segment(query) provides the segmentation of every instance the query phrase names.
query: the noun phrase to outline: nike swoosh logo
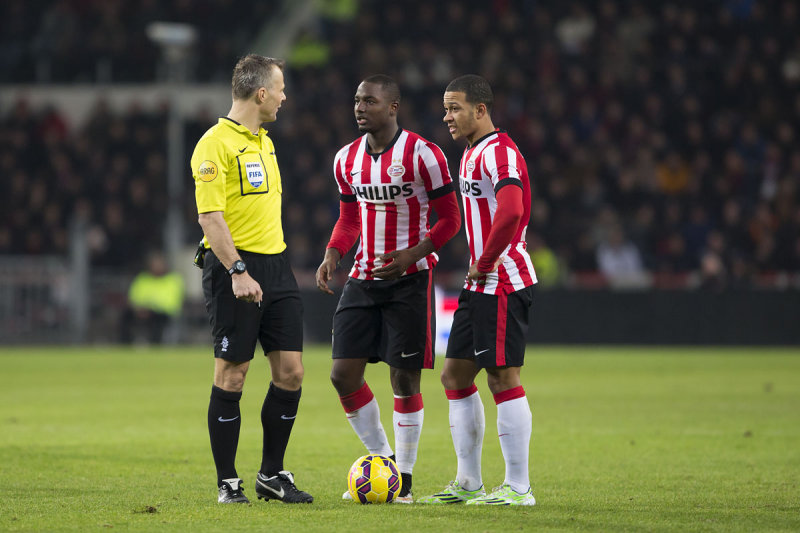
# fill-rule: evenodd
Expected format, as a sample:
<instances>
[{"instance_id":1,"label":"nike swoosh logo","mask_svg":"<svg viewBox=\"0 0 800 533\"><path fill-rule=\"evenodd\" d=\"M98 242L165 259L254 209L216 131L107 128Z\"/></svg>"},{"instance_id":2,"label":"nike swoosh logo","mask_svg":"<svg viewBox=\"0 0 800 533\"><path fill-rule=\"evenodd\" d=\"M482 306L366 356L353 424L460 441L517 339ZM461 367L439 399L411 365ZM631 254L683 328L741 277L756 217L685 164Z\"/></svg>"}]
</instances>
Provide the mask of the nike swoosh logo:
<instances>
[{"instance_id":1,"label":"nike swoosh logo","mask_svg":"<svg viewBox=\"0 0 800 533\"><path fill-rule=\"evenodd\" d=\"M408 424L398 423L398 426L401 427L416 427L419 425L417 424Z\"/></svg>"},{"instance_id":2,"label":"nike swoosh logo","mask_svg":"<svg viewBox=\"0 0 800 533\"><path fill-rule=\"evenodd\" d=\"M284 496L284 490L282 486L280 490L281 491L278 491L267 485L259 481L259 484L264 488L270 491L275 494L278 498L282 499Z\"/></svg>"},{"instance_id":3,"label":"nike swoosh logo","mask_svg":"<svg viewBox=\"0 0 800 533\"><path fill-rule=\"evenodd\" d=\"M240 149L239 152L242 153L246 150L247 147Z\"/></svg>"},{"instance_id":4,"label":"nike swoosh logo","mask_svg":"<svg viewBox=\"0 0 800 533\"><path fill-rule=\"evenodd\" d=\"M474 351L474 354L476 357L485 352L489 351L489 349L483 349L485 350L478 351Z\"/></svg>"},{"instance_id":5,"label":"nike swoosh logo","mask_svg":"<svg viewBox=\"0 0 800 533\"><path fill-rule=\"evenodd\" d=\"M499 434L498 437L506 436L510 434L507 433L502 433L504 434Z\"/></svg>"},{"instance_id":6,"label":"nike swoosh logo","mask_svg":"<svg viewBox=\"0 0 800 533\"><path fill-rule=\"evenodd\" d=\"M362 172L361 170L350 171L351 176L354 176Z\"/></svg>"},{"instance_id":7,"label":"nike swoosh logo","mask_svg":"<svg viewBox=\"0 0 800 533\"><path fill-rule=\"evenodd\" d=\"M281 419L287 420L291 420L296 418L296 414L295 416L288 417L285 415L281 415Z\"/></svg>"},{"instance_id":8,"label":"nike swoosh logo","mask_svg":"<svg viewBox=\"0 0 800 533\"><path fill-rule=\"evenodd\" d=\"M406 358L414 356L420 353L421 352L415 352L410 354L402 353L400 354L402 358Z\"/></svg>"},{"instance_id":9,"label":"nike swoosh logo","mask_svg":"<svg viewBox=\"0 0 800 533\"><path fill-rule=\"evenodd\" d=\"M233 417L234 418L225 419L220 416L218 419L219 422L228 422L233 421L239 418L239 416Z\"/></svg>"}]
</instances>

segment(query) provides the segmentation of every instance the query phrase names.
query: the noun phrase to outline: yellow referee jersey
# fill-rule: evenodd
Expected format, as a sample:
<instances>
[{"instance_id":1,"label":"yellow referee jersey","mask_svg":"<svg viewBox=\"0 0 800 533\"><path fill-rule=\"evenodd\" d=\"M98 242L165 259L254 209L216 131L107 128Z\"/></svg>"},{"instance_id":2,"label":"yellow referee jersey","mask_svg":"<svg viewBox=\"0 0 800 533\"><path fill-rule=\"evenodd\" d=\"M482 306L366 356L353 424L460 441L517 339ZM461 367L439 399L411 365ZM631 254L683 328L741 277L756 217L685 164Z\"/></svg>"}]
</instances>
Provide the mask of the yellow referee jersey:
<instances>
[{"instance_id":1,"label":"yellow referee jersey","mask_svg":"<svg viewBox=\"0 0 800 533\"><path fill-rule=\"evenodd\" d=\"M236 249L265 254L278 254L286 248L281 222L281 204L282 186L273 143L263 128L259 129L258 135L253 135L246 127L224 116L202 136L194 150L191 160L191 166L195 184L195 194L198 213L221 211L228 226ZM208 239L204 238L205 246L209 248Z\"/></svg>"}]
</instances>

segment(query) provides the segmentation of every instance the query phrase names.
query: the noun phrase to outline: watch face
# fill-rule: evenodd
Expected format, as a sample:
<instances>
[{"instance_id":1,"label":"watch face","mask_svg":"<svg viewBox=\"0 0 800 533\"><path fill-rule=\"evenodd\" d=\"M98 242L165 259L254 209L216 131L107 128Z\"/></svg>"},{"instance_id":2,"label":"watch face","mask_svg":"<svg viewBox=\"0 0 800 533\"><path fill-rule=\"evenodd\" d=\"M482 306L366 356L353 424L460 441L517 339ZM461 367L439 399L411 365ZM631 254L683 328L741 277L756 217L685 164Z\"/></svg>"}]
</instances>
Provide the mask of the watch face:
<instances>
[{"instance_id":1,"label":"watch face","mask_svg":"<svg viewBox=\"0 0 800 533\"><path fill-rule=\"evenodd\" d=\"M230 270L229 271L230 274L240 274L246 271L246 266L244 262L240 260L236 260L233 264Z\"/></svg>"}]
</instances>

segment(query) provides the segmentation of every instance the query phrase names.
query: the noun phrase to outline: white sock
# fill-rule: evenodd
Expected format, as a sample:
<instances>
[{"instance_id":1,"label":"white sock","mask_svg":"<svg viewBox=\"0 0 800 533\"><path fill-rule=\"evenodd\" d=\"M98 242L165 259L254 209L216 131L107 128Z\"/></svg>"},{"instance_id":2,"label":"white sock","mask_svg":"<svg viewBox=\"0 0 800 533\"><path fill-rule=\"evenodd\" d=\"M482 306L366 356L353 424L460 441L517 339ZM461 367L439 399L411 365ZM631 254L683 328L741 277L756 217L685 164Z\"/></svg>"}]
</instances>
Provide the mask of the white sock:
<instances>
[{"instance_id":1,"label":"white sock","mask_svg":"<svg viewBox=\"0 0 800 533\"><path fill-rule=\"evenodd\" d=\"M380 420L380 413L377 401L366 383L360 390L339 399L345 409L347 418L352 427L370 454L377 454L389 456L393 453L387 439L384 429Z\"/></svg>"},{"instance_id":2,"label":"white sock","mask_svg":"<svg viewBox=\"0 0 800 533\"><path fill-rule=\"evenodd\" d=\"M485 427L484 408L474 383L470 388L457 391L446 391L449 401L449 417L451 433L457 458L457 471L456 480L463 489L470 490L476 490L483 485L481 471L481 453Z\"/></svg>"},{"instance_id":3,"label":"white sock","mask_svg":"<svg viewBox=\"0 0 800 533\"><path fill-rule=\"evenodd\" d=\"M532 414L526 397L523 390L523 396L497 403L497 429L506 467L504 484L510 485L512 489L519 493L526 493L530 487L529 470L529 448L532 429Z\"/></svg>"},{"instance_id":4,"label":"white sock","mask_svg":"<svg viewBox=\"0 0 800 533\"><path fill-rule=\"evenodd\" d=\"M421 393L410 397L395 397L394 401L393 424L394 429L396 462L400 472L411 474L416 461L424 414Z\"/></svg>"}]
</instances>

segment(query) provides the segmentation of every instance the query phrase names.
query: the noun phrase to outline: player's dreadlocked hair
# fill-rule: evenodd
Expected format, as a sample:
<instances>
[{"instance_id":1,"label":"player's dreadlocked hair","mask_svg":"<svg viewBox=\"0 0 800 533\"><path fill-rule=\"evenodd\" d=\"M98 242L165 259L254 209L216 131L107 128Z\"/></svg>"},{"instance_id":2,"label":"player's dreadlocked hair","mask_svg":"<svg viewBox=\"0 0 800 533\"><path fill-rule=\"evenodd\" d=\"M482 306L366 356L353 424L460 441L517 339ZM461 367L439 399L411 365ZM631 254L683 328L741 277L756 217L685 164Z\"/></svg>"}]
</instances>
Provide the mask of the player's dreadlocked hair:
<instances>
[{"instance_id":1,"label":"player's dreadlocked hair","mask_svg":"<svg viewBox=\"0 0 800 533\"><path fill-rule=\"evenodd\" d=\"M391 102L399 103L401 99L401 94L399 86L395 80L387 75L379 74L367 77L361 83L368 83L380 85L389 98Z\"/></svg>"},{"instance_id":2,"label":"player's dreadlocked hair","mask_svg":"<svg viewBox=\"0 0 800 533\"><path fill-rule=\"evenodd\" d=\"M261 87L270 87L273 68L274 65L282 71L286 62L282 60L255 54L248 54L240 59L234 68L232 78L232 92L233 98L239 100L248 98L257 90Z\"/></svg>"},{"instance_id":3,"label":"player's dreadlocked hair","mask_svg":"<svg viewBox=\"0 0 800 533\"><path fill-rule=\"evenodd\" d=\"M444 92L463 92L467 102L473 105L480 103L484 103L490 113L493 105L493 94L489 83L482 77L477 75L469 74L457 78L451 81L446 88Z\"/></svg>"}]
</instances>

